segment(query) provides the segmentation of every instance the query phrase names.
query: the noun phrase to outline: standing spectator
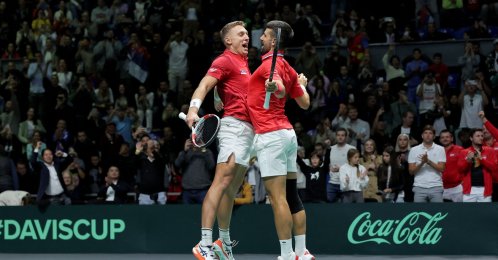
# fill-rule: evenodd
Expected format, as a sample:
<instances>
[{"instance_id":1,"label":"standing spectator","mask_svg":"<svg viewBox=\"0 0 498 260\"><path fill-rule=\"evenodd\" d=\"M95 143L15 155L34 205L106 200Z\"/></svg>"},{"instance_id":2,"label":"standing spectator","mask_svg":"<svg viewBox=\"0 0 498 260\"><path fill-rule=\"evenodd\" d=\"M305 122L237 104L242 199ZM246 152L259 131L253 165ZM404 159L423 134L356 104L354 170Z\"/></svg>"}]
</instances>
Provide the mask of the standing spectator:
<instances>
[{"instance_id":1,"label":"standing spectator","mask_svg":"<svg viewBox=\"0 0 498 260\"><path fill-rule=\"evenodd\" d=\"M419 98L419 113L420 125L423 126L430 124L431 126L434 122L435 118L432 115L435 113L431 113L435 110L435 103L437 98L442 95L442 92L439 84L435 81L434 76L431 71L425 75L424 79L417 88L417 95Z\"/></svg>"},{"instance_id":2,"label":"standing spectator","mask_svg":"<svg viewBox=\"0 0 498 260\"><path fill-rule=\"evenodd\" d=\"M141 142L137 142L136 150L137 160L136 158L138 173L138 179L139 195L138 199L140 205L162 204L166 204L167 199L166 195L165 178L165 170L166 164L159 152L159 143L154 140L148 140L144 146Z\"/></svg>"},{"instance_id":3,"label":"standing spectator","mask_svg":"<svg viewBox=\"0 0 498 260\"><path fill-rule=\"evenodd\" d=\"M66 194L66 186L62 177L62 171L63 167L62 164L64 160L60 158L65 154L61 151L57 151L54 159L54 155L50 149L47 149L40 151L41 143L40 141L35 148L31 157L30 160L35 173L40 175L40 181L37 196L37 203L47 199L50 204L61 205L67 205L72 203ZM37 162L38 154L40 152L42 153L42 162Z\"/></svg>"},{"instance_id":4,"label":"standing spectator","mask_svg":"<svg viewBox=\"0 0 498 260\"><path fill-rule=\"evenodd\" d=\"M449 74L448 66L443 62L441 53L435 53L433 56L433 62L434 63L429 66L429 71L433 73L436 81L439 85L441 87L442 93L447 93L448 78Z\"/></svg>"},{"instance_id":5,"label":"standing spectator","mask_svg":"<svg viewBox=\"0 0 498 260\"><path fill-rule=\"evenodd\" d=\"M186 77L188 71L187 60L187 53L189 46L183 39L181 32L176 31L171 37L165 46L163 50L169 54L169 62L168 75L169 85L174 91L178 93L183 91L183 83Z\"/></svg>"},{"instance_id":6,"label":"standing spectator","mask_svg":"<svg viewBox=\"0 0 498 260\"><path fill-rule=\"evenodd\" d=\"M483 146L483 130L478 128L473 128L470 133L471 146L460 153L460 159L458 162L458 167L463 174L463 202L492 202L492 197L493 173L498 170L498 164L495 153L493 148L485 146Z\"/></svg>"},{"instance_id":7,"label":"standing spectator","mask_svg":"<svg viewBox=\"0 0 498 260\"><path fill-rule=\"evenodd\" d=\"M340 52L339 45L336 44L332 44L329 54L325 57L324 61L323 70L324 74L330 79L334 79L335 78L340 74L340 70L341 66L346 66L347 64L347 58L344 56L340 54Z\"/></svg>"},{"instance_id":8,"label":"standing spectator","mask_svg":"<svg viewBox=\"0 0 498 260\"><path fill-rule=\"evenodd\" d=\"M340 187L343 194L343 203L364 203L363 190L367 187L369 179L366 169L359 162L360 156L360 152L353 148L347 152L348 163L341 166L339 170L340 180Z\"/></svg>"},{"instance_id":9,"label":"standing spectator","mask_svg":"<svg viewBox=\"0 0 498 260\"><path fill-rule=\"evenodd\" d=\"M30 63L27 75L30 80L29 95L29 103L35 110L39 112L40 117L44 118L44 104L45 100L44 96L45 90L43 84L43 80L46 76L48 78L52 73L51 63L44 63L41 53L37 52L35 55L35 62Z\"/></svg>"},{"instance_id":10,"label":"standing spectator","mask_svg":"<svg viewBox=\"0 0 498 260\"><path fill-rule=\"evenodd\" d=\"M23 152L27 151L26 150L26 145L31 141L32 137L35 132L44 133L46 133L46 131L41 120L37 118L35 112L33 108L29 108L27 114L27 119L24 121L20 123L19 128L18 134L17 134L19 139L23 145Z\"/></svg>"},{"instance_id":11,"label":"standing spectator","mask_svg":"<svg viewBox=\"0 0 498 260\"><path fill-rule=\"evenodd\" d=\"M372 139L368 139L364 145L363 153L361 156L359 163L364 166L367 172L367 175L369 179L367 186L363 189L363 198L367 199L371 202L381 202L382 199L377 193L379 189L377 184L378 182L377 175L377 171L382 162L382 156L377 155L376 142Z\"/></svg>"},{"instance_id":12,"label":"standing spectator","mask_svg":"<svg viewBox=\"0 0 498 260\"><path fill-rule=\"evenodd\" d=\"M185 142L184 150L180 152L175 161L175 166L181 169L183 193L183 202L186 204L201 204L211 184L213 176L213 170L215 166L214 158L212 152L208 149L195 147L192 143L192 139L187 139Z\"/></svg>"},{"instance_id":13,"label":"standing spectator","mask_svg":"<svg viewBox=\"0 0 498 260\"><path fill-rule=\"evenodd\" d=\"M105 178L105 186L102 187L98 193L97 198L102 200L108 203L113 203L117 204L126 203L127 199L127 193L132 190L129 185L124 181L120 177L120 170L115 166L111 166L109 169Z\"/></svg>"},{"instance_id":14,"label":"standing spectator","mask_svg":"<svg viewBox=\"0 0 498 260\"><path fill-rule=\"evenodd\" d=\"M9 190L19 190L19 180L14 162L5 153L3 145L0 145L0 193Z\"/></svg>"},{"instance_id":15,"label":"standing spectator","mask_svg":"<svg viewBox=\"0 0 498 260\"><path fill-rule=\"evenodd\" d=\"M330 166L330 148L326 152L325 156L321 155L316 151L312 152L309 160L311 165L307 165L304 161L302 157L298 156L297 158L297 162L301 171L305 175L306 183L305 194L304 192L303 202L322 203L327 202L327 195L326 191L327 183L327 176L329 172Z\"/></svg>"},{"instance_id":16,"label":"standing spectator","mask_svg":"<svg viewBox=\"0 0 498 260\"><path fill-rule=\"evenodd\" d=\"M454 141L452 133L448 130L443 130L440 135L439 139L441 144L445 148L446 156L446 165L445 169L442 174L444 191L443 194L443 199L446 201L458 202L462 202L463 197L462 193L463 191L462 182L463 176L458 166L458 160L460 160L460 154L463 149L462 146L454 145L453 141Z\"/></svg>"},{"instance_id":17,"label":"standing spectator","mask_svg":"<svg viewBox=\"0 0 498 260\"><path fill-rule=\"evenodd\" d=\"M411 146L417 145L420 141L420 133L414 122L415 113L409 110L403 113L402 117L402 121L401 125L398 126L393 129L391 135L392 138L398 138L399 134L405 134L409 136L409 141Z\"/></svg>"},{"instance_id":18,"label":"standing spectator","mask_svg":"<svg viewBox=\"0 0 498 260\"><path fill-rule=\"evenodd\" d=\"M481 119L477 116L479 112L483 110L488 103L488 99L486 94L482 91L484 86L475 80L466 80L464 84L464 88L461 92L459 96L458 101L462 111L460 123L460 128L481 128L483 124L482 123Z\"/></svg>"},{"instance_id":19,"label":"standing spectator","mask_svg":"<svg viewBox=\"0 0 498 260\"><path fill-rule=\"evenodd\" d=\"M111 30L107 30L105 34L105 38L98 42L96 44L93 49L93 54L94 60L96 67L96 72L105 77L108 78L115 74L116 74L117 65L117 61L120 53L123 47L121 42L115 39L114 32ZM98 0L101 1L103 2L103 0Z\"/></svg>"},{"instance_id":20,"label":"standing spectator","mask_svg":"<svg viewBox=\"0 0 498 260\"><path fill-rule=\"evenodd\" d=\"M152 131L153 122L153 114L154 96L154 92L147 93L147 90L143 84L138 87L138 93L135 94L135 99L137 110L138 121L138 125L142 126L145 118L145 126L148 132Z\"/></svg>"},{"instance_id":21,"label":"standing spectator","mask_svg":"<svg viewBox=\"0 0 498 260\"><path fill-rule=\"evenodd\" d=\"M407 85L408 101L415 103L416 101L416 90L417 86L421 83L424 74L428 68L428 63L421 59L422 53L419 48L415 48L412 52L412 60L406 64L405 72L408 80Z\"/></svg>"},{"instance_id":22,"label":"standing spectator","mask_svg":"<svg viewBox=\"0 0 498 260\"><path fill-rule=\"evenodd\" d=\"M423 140L421 144L414 147L410 150L408 161L410 174L415 175L413 187L414 197L414 202L443 202L443 184L441 175L445 168L446 158L444 148L434 143L435 131L433 127L428 125L423 128L422 137Z\"/></svg>"},{"instance_id":23,"label":"standing spectator","mask_svg":"<svg viewBox=\"0 0 498 260\"><path fill-rule=\"evenodd\" d=\"M348 118L344 125L348 130L350 134L351 139L349 143L360 150L362 146L370 137L370 127L367 122L363 120L358 118L358 111L356 107L350 106L348 113Z\"/></svg>"},{"instance_id":24,"label":"standing spectator","mask_svg":"<svg viewBox=\"0 0 498 260\"><path fill-rule=\"evenodd\" d=\"M355 147L350 145L346 142L348 134L347 130L344 128L338 128L336 131L336 144L331 147L330 156L330 165L329 180L327 186L327 201L332 203L340 200L341 198L340 177L339 170L341 166L345 165L348 161L348 151Z\"/></svg>"},{"instance_id":25,"label":"standing spectator","mask_svg":"<svg viewBox=\"0 0 498 260\"><path fill-rule=\"evenodd\" d=\"M411 147L408 134L399 134L396 140L395 147L396 157L399 162L402 169L403 183L403 190L398 194L398 198L395 202L413 202L414 195L412 190L414 181L414 176L409 173L408 157Z\"/></svg>"},{"instance_id":26,"label":"standing spectator","mask_svg":"<svg viewBox=\"0 0 498 260\"><path fill-rule=\"evenodd\" d=\"M19 190L28 192L31 194L36 194L37 192L38 187L39 183L39 176L31 171L31 170L28 166L27 162L24 160L20 160L16 163L16 167L17 175L19 179Z\"/></svg>"},{"instance_id":27,"label":"standing spectator","mask_svg":"<svg viewBox=\"0 0 498 260\"><path fill-rule=\"evenodd\" d=\"M359 65L365 56L369 54L369 46L368 39L366 33L360 31L356 32L350 27L346 27L346 33L348 37L348 43L347 47L349 55L348 65L350 66L353 73L357 73Z\"/></svg>"},{"instance_id":28,"label":"standing spectator","mask_svg":"<svg viewBox=\"0 0 498 260\"><path fill-rule=\"evenodd\" d=\"M137 114L135 113L133 109L128 107L127 109L113 109L111 113L109 114L107 122L110 123L110 122L114 123L117 133L123 137L124 141L130 144L134 143L132 136L132 128L137 118Z\"/></svg>"},{"instance_id":29,"label":"standing spectator","mask_svg":"<svg viewBox=\"0 0 498 260\"><path fill-rule=\"evenodd\" d=\"M397 93L397 91L401 90L402 85L404 82L405 76L405 72L401 66L400 58L395 54L395 45L391 44L382 59L383 64L386 74L386 81L388 81L390 85L390 93Z\"/></svg>"},{"instance_id":30,"label":"standing spectator","mask_svg":"<svg viewBox=\"0 0 498 260\"><path fill-rule=\"evenodd\" d=\"M301 72L309 78L313 78L317 75L319 75L322 67L322 64L314 46L313 46L311 42L306 42L303 47L301 51L297 56L295 66L297 70Z\"/></svg>"},{"instance_id":31,"label":"standing spectator","mask_svg":"<svg viewBox=\"0 0 498 260\"><path fill-rule=\"evenodd\" d=\"M74 110L74 120L76 124L75 129L82 129L86 128L85 122L87 118L93 107L94 97L94 93L93 88L87 80L85 76L80 76L78 80L76 88L73 92L70 97L70 102L73 106L73 108L78 108Z\"/></svg>"},{"instance_id":32,"label":"standing spectator","mask_svg":"<svg viewBox=\"0 0 498 260\"><path fill-rule=\"evenodd\" d=\"M102 33L109 23L111 18L112 18L112 12L108 7L105 1L106 0L99 0L97 1L97 5L91 12L91 22L97 27L98 31L98 36L102 36Z\"/></svg>"},{"instance_id":33,"label":"standing spectator","mask_svg":"<svg viewBox=\"0 0 498 260\"><path fill-rule=\"evenodd\" d=\"M477 69L480 63L480 56L475 54L471 42L466 42L465 45L465 50L464 55L460 56L458 59L458 64L462 67L461 72L461 77L462 81L463 81L474 78L475 76L475 69Z\"/></svg>"},{"instance_id":34,"label":"standing spectator","mask_svg":"<svg viewBox=\"0 0 498 260\"><path fill-rule=\"evenodd\" d=\"M377 184L379 193L382 195L382 202L397 202L398 194L403 191L403 167L393 147L389 146L384 149L382 156L382 163L379 167L377 171Z\"/></svg>"},{"instance_id":35,"label":"standing spectator","mask_svg":"<svg viewBox=\"0 0 498 260\"><path fill-rule=\"evenodd\" d=\"M394 102L390 104L390 108L389 112L391 120L389 123L389 131L394 130L394 128L402 124L404 120L403 119L408 111L410 111L412 117L411 119L413 124L414 114L416 112L416 108L415 103L409 102L406 90L400 89L397 93L398 99ZM398 136L393 132L392 138L396 138Z\"/></svg>"}]
</instances>

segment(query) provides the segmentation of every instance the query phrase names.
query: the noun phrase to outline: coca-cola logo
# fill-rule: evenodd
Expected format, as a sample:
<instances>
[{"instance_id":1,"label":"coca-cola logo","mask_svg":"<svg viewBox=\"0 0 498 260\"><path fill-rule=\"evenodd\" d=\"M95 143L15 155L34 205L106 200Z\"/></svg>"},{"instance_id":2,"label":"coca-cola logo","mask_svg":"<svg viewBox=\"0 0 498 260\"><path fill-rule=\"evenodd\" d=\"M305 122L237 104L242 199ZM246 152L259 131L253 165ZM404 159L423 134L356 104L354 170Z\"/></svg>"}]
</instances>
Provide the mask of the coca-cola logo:
<instances>
[{"instance_id":1,"label":"coca-cola logo","mask_svg":"<svg viewBox=\"0 0 498 260\"><path fill-rule=\"evenodd\" d=\"M441 238L443 229L436 225L448 215L439 212L433 215L425 212L413 212L400 219L375 220L371 218L371 212L365 212L356 217L349 227L347 236L350 243L355 244L361 244L371 242L379 244L415 244L426 245L437 244Z\"/></svg>"}]
</instances>

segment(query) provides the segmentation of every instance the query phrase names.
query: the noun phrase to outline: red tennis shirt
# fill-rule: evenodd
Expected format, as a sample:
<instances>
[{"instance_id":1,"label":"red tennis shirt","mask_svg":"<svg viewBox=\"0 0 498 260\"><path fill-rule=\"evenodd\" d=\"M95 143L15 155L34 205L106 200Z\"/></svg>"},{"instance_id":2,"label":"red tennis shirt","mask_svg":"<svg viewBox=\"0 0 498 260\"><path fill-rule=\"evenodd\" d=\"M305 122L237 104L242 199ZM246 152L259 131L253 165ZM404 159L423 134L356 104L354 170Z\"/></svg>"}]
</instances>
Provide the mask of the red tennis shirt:
<instances>
[{"instance_id":1,"label":"red tennis shirt","mask_svg":"<svg viewBox=\"0 0 498 260\"><path fill-rule=\"evenodd\" d=\"M250 121L249 115L246 105L246 101L248 88L247 85L251 75L248 66L247 58L227 50L226 50L215 59L208 70L207 75L214 77L218 80L217 89L218 89L218 93L224 105L224 116L231 116L244 121Z\"/></svg>"},{"instance_id":2,"label":"red tennis shirt","mask_svg":"<svg viewBox=\"0 0 498 260\"><path fill-rule=\"evenodd\" d=\"M273 53L268 53L262 56L262 63L250 78L249 83L249 90L247 96L247 103L251 120L256 134L260 134L283 129L291 129L293 128L285 114L285 106L286 98L278 98L272 93L268 111L263 108L266 93L265 86L265 81L269 78ZM296 98L305 95L299 84L297 72L291 67L283 57L283 53L279 53L278 55L273 78L276 80L282 80L286 89L286 95L291 98Z\"/></svg>"}]
</instances>

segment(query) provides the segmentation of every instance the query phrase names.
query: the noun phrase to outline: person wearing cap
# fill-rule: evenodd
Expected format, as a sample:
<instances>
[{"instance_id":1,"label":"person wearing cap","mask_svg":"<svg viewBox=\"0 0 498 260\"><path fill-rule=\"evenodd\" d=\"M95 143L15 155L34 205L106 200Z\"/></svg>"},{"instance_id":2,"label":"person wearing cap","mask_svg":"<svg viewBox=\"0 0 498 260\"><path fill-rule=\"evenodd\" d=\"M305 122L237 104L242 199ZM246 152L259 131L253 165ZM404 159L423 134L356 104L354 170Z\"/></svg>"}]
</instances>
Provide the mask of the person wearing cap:
<instances>
[{"instance_id":1,"label":"person wearing cap","mask_svg":"<svg viewBox=\"0 0 498 260\"><path fill-rule=\"evenodd\" d=\"M482 90L483 88L481 83L473 79L465 80L464 87L459 96L458 102L462 110L461 118L460 123L460 128L482 128L483 124L481 120L478 116L479 112L488 104L488 99L486 94Z\"/></svg>"}]
</instances>

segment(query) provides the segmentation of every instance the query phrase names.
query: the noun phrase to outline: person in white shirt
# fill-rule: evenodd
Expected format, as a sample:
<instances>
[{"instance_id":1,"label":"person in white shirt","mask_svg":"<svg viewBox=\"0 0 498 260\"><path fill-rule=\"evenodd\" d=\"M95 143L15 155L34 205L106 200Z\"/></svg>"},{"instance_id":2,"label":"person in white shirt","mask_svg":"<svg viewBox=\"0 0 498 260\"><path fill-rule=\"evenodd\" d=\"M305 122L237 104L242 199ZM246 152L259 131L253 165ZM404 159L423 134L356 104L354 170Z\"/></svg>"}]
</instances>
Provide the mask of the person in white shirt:
<instances>
[{"instance_id":1,"label":"person in white shirt","mask_svg":"<svg viewBox=\"0 0 498 260\"><path fill-rule=\"evenodd\" d=\"M458 102L462 110L460 124L460 128L482 128L483 124L481 120L478 116L478 113L484 109L484 106L487 106L488 102L487 95L484 93L482 84L475 80L466 80L464 86L464 90L459 94Z\"/></svg>"},{"instance_id":2,"label":"person in white shirt","mask_svg":"<svg viewBox=\"0 0 498 260\"><path fill-rule=\"evenodd\" d=\"M171 37L164 49L169 55L169 64L168 73L169 87L177 93L183 92L183 83L186 77L187 72L188 68L187 62L187 58L186 54L189 46L183 39L183 35L179 32L175 32Z\"/></svg>"},{"instance_id":3,"label":"person in white shirt","mask_svg":"<svg viewBox=\"0 0 498 260\"><path fill-rule=\"evenodd\" d=\"M350 145L346 143L347 137L347 130L344 128L338 128L336 131L336 144L331 147L330 158L330 164L329 181L327 185L327 202L337 202L341 198L340 179L339 170L342 165L347 164L347 152L355 147Z\"/></svg>"},{"instance_id":4,"label":"person in white shirt","mask_svg":"<svg viewBox=\"0 0 498 260\"><path fill-rule=\"evenodd\" d=\"M445 151L443 147L434 143L435 133L435 129L430 125L426 125L423 129L422 137L423 141L421 144L416 146L411 149L408 157L409 169L410 174L415 176L414 179L413 189L414 195L414 202L443 202L443 190L442 173L445 169L446 157Z\"/></svg>"},{"instance_id":5,"label":"person in white shirt","mask_svg":"<svg viewBox=\"0 0 498 260\"><path fill-rule=\"evenodd\" d=\"M431 118L430 113L435 108L435 104L436 98L442 94L440 86L436 81L432 72L428 72L425 76L424 80L418 85L416 92L419 99L419 109L420 125L424 126L428 124L433 124L435 118Z\"/></svg>"},{"instance_id":6,"label":"person in white shirt","mask_svg":"<svg viewBox=\"0 0 498 260\"><path fill-rule=\"evenodd\" d=\"M353 148L347 152L348 163L341 166L339 170L340 178L340 187L343 194L342 203L364 203L363 191L368 185L369 180L365 166L359 165L360 153L357 149Z\"/></svg>"}]
</instances>

